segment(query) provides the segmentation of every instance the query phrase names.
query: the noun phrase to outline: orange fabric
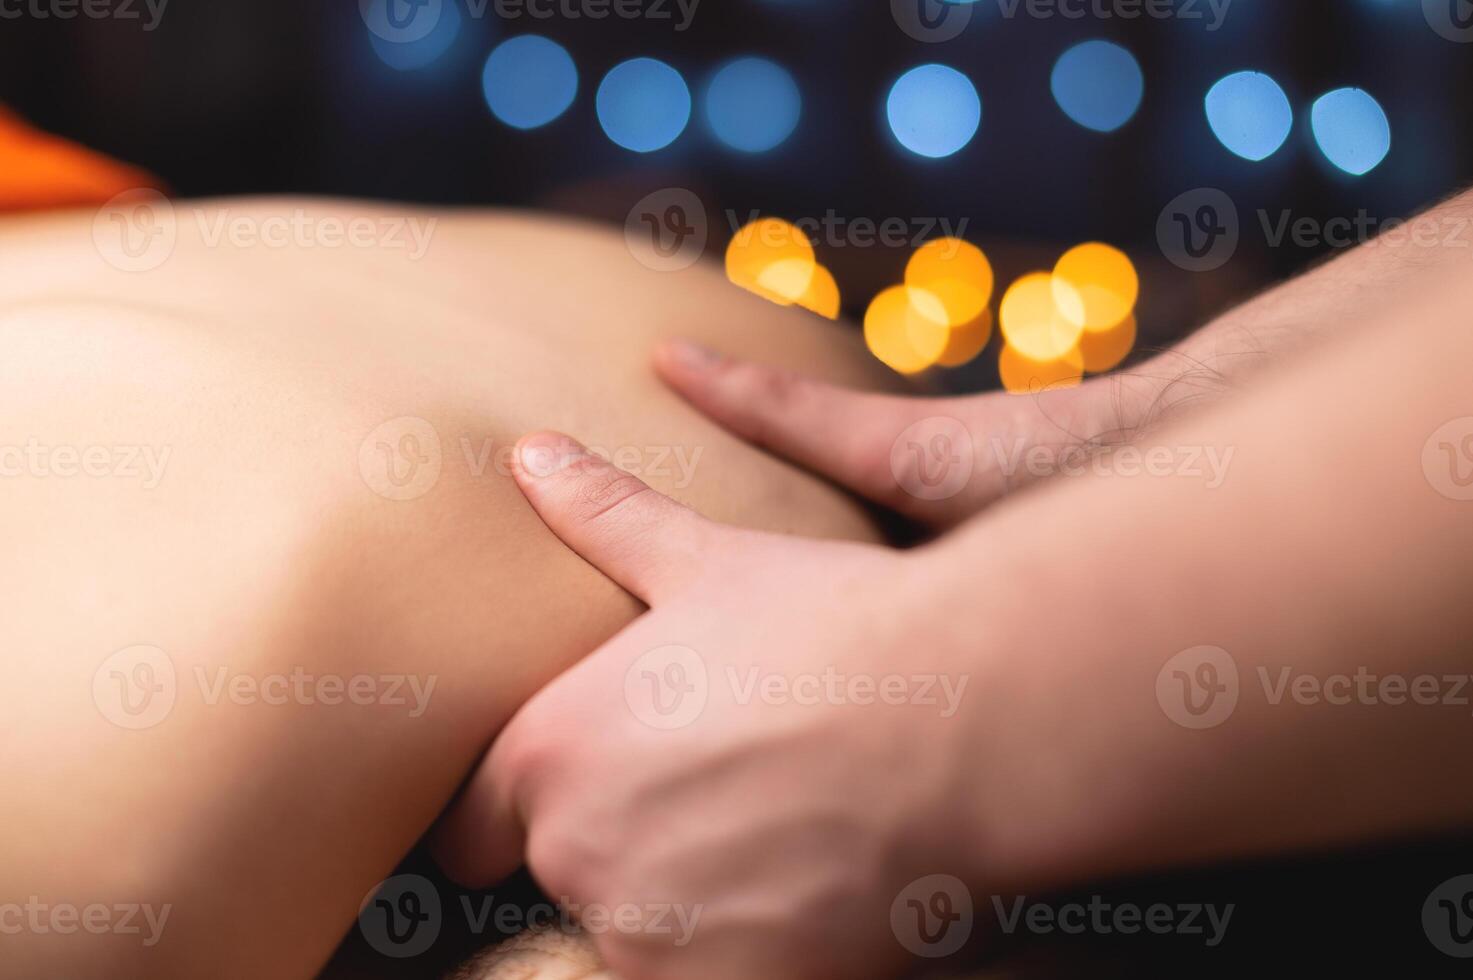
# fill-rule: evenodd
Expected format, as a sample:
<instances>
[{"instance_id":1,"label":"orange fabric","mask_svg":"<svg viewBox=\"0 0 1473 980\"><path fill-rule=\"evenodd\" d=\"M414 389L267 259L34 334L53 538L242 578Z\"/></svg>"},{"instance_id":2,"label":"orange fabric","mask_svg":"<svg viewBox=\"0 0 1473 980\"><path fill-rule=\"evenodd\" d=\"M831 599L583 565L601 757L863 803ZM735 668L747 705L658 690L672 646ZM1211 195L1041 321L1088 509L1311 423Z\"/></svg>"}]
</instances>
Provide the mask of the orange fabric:
<instances>
[{"instance_id":1,"label":"orange fabric","mask_svg":"<svg viewBox=\"0 0 1473 980\"><path fill-rule=\"evenodd\" d=\"M26 211L102 204L123 191L138 188L163 189L161 182L146 171L124 164L71 142L36 129L14 114L0 106L0 211Z\"/></svg>"}]
</instances>

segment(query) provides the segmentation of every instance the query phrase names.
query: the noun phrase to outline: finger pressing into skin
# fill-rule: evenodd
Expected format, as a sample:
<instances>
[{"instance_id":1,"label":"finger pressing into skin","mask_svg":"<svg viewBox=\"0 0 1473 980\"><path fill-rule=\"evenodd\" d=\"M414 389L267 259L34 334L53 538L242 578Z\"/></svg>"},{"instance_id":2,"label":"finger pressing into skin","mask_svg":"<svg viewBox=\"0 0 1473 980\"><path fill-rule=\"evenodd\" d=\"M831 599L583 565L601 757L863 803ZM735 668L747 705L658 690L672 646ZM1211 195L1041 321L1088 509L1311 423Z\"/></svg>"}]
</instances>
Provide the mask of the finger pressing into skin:
<instances>
[{"instance_id":1,"label":"finger pressing into skin","mask_svg":"<svg viewBox=\"0 0 1473 980\"><path fill-rule=\"evenodd\" d=\"M611 641L547 684L512 716L428 837L431 853L449 877L463 885L478 888L500 882L525 863L543 887L569 896L579 891L564 859L569 849L558 845L558 834L548 832L560 807L558 791L584 784L575 774L587 769L583 751L589 746L588 731L603 730L598 718L606 718L611 693L605 679L608 663L619 664L624 649Z\"/></svg>"},{"instance_id":2,"label":"finger pressing into skin","mask_svg":"<svg viewBox=\"0 0 1473 980\"><path fill-rule=\"evenodd\" d=\"M513 790L515 784L512 766L515 760L515 741L508 742L504 733L481 762L468 782L428 835L430 852L445 874L465 888L481 888L501 882L523 864L526 835Z\"/></svg>"},{"instance_id":3,"label":"finger pressing into skin","mask_svg":"<svg viewBox=\"0 0 1473 980\"><path fill-rule=\"evenodd\" d=\"M517 446L516 480L547 526L575 552L649 606L689 581L698 564L710 561L725 535L737 533L732 529L721 527L647 486L641 480L593 454L566 435L544 432L524 437Z\"/></svg>"},{"instance_id":4,"label":"finger pressing into skin","mask_svg":"<svg viewBox=\"0 0 1473 980\"><path fill-rule=\"evenodd\" d=\"M930 525L954 524L972 511L965 487L939 500L935 494L914 492L905 482L913 472L903 442L909 430L937 416L948 416L971 452L971 425L964 416L971 409L967 402L872 394L840 388L771 366L726 358L698 345L679 340L659 347L654 358L658 374L688 402L737 435L824 476L866 498Z\"/></svg>"}]
</instances>

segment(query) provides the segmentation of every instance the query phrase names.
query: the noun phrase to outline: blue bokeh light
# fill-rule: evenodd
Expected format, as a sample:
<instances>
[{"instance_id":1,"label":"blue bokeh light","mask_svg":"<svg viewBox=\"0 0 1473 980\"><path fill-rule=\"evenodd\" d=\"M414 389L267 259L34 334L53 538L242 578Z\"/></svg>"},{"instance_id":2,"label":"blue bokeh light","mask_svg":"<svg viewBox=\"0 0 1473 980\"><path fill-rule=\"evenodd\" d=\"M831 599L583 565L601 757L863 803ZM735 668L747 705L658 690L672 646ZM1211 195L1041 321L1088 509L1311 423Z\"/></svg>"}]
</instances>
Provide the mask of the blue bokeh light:
<instances>
[{"instance_id":1,"label":"blue bokeh light","mask_svg":"<svg viewBox=\"0 0 1473 980\"><path fill-rule=\"evenodd\" d=\"M1388 156L1391 146L1391 133L1389 120L1381 105L1368 93L1358 88L1343 88L1324 95L1311 108L1311 125L1316 142L1332 164L1351 175L1361 176L1376 168Z\"/></svg>"},{"instance_id":2,"label":"blue bokeh light","mask_svg":"<svg viewBox=\"0 0 1473 980\"><path fill-rule=\"evenodd\" d=\"M451 46L458 36L463 20L457 4L451 0L439 0L407 8L413 12L408 19L389 17L397 0L372 0L360 10L369 29L370 44L376 55L388 66L400 71L421 69L437 61Z\"/></svg>"},{"instance_id":3,"label":"blue bokeh light","mask_svg":"<svg viewBox=\"0 0 1473 980\"><path fill-rule=\"evenodd\" d=\"M1227 76L1216 83L1207 94L1205 102L1208 121L1214 133L1227 149L1245 159L1256 162L1272 156L1286 141L1293 127L1293 110L1282 87L1267 74L1245 71Z\"/></svg>"},{"instance_id":4,"label":"blue bokeh light","mask_svg":"<svg viewBox=\"0 0 1473 980\"><path fill-rule=\"evenodd\" d=\"M909 70L894 83L887 100L887 117L891 129L902 146L914 153L931 158L940 158L953 155L969 143L977 132L981 121L982 105L976 88L964 74L944 65L928 64Z\"/></svg>"},{"instance_id":5,"label":"blue bokeh light","mask_svg":"<svg viewBox=\"0 0 1473 980\"><path fill-rule=\"evenodd\" d=\"M636 58L617 65L603 78L596 95L596 109L600 124L610 139L622 147L642 154L669 146L684 131L689 121L691 106L689 89L680 73L665 63L651 58Z\"/></svg>"},{"instance_id":6,"label":"blue bokeh light","mask_svg":"<svg viewBox=\"0 0 1473 980\"><path fill-rule=\"evenodd\" d=\"M572 103L578 89L578 73L571 57L561 45L538 35L523 35L506 41L493 50L485 64L482 77L483 90L489 109L502 122L519 129L531 129L548 124L563 114Z\"/></svg>"},{"instance_id":7,"label":"blue bokeh light","mask_svg":"<svg viewBox=\"0 0 1473 980\"><path fill-rule=\"evenodd\" d=\"M1144 76L1134 56L1123 47L1106 41L1095 40L1082 43L1066 51L1057 62L1051 75L1051 89L1060 108L1079 125L1098 132L1112 132L1125 125L1137 112L1144 94Z\"/></svg>"},{"instance_id":8,"label":"blue bokeh light","mask_svg":"<svg viewBox=\"0 0 1473 980\"><path fill-rule=\"evenodd\" d=\"M705 114L712 130L720 141L735 149L750 153L766 152L779 145L792 134L800 119L802 100L798 87L791 74L779 65L762 58L748 57L731 62L713 76L706 94Z\"/></svg>"}]
</instances>

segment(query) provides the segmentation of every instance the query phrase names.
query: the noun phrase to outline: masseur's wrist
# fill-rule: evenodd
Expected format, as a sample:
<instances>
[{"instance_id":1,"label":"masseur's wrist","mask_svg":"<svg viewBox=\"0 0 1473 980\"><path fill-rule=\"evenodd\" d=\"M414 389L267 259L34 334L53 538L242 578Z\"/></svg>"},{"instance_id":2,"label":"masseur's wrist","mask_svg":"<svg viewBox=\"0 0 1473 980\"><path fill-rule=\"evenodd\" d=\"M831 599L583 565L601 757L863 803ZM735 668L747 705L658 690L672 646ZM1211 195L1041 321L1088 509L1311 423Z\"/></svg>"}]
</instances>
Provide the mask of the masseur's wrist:
<instances>
[{"instance_id":1,"label":"masseur's wrist","mask_svg":"<svg viewBox=\"0 0 1473 980\"><path fill-rule=\"evenodd\" d=\"M975 896L1038 894L1121 870L1115 842L1129 829L1141 772L1130 772L1130 739L1114 710L1125 670L1112 665L1103 620L1085 613L1090 593L1101 591L1100 565L1068 560L1068 549L1041 546L1041 538L1053 532L1038 521L1056 505L1033 499L1015 508L984 514L917 553L934 585L929 601L930 642L951 654L969 675L968 695L948 745L966 777L958 786L956 807L949 816L963 876Z\"/></svg>"},{"instance_id":2,"label":"masseur's wrist","mask_svg":"<svg viewBox=\"0 0 1473 980\"><path fill-rule=\"evenodd\" d=\"M1294 331L1250 306L1224 315L1182 341L1138 364L1089 381L1083 388L1092 388L1090 398L1104 406L1118 426L1119 442L1129 441L1146 429L1177 416L1184 410L1216 401L1245 379L1314 338L1309 331Z\"/></svg>"},{"instance_id":3,"label":"masseur's wrist","mask_svg":"<svg viewBox=\"0 0 1473 980\"><path fill-rule=\"evenodd\" d=\"M1028 623L1043 610L1039 601L1045 586L1030 568L1005 557L1012 549L991 538L990 529L1015 523L983 516L907 556L916 566L901 614L917 624L918 641L927 652L927 662L953 674L953 685L964 677L967 692L956 715L935 729L936 748L955 780L946 792L947 807L935 826L916 830L947 842L946 863L930 870L949 872L965 880L975 895L1034 890L1051 872L1034 861L1042 793L1031 777L1037 774L1028 761L1037 748L1034 703L1045 681L1032 661Z\"/></svg>"}]
</instances>

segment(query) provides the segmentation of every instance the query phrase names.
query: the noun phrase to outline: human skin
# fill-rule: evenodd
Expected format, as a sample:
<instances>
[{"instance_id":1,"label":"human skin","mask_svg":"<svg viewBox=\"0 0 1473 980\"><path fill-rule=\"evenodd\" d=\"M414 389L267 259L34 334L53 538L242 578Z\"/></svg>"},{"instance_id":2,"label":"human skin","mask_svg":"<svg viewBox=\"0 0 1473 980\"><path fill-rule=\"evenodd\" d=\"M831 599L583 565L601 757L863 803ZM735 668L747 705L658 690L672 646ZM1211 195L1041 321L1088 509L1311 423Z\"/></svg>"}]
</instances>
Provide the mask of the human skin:
<instances>
[{"instance_id":1,"label":"human skin","mask_svg":"<svg viewBox=\"0 0 1473 980\"><path fill-rule=\"evenodd\" d=\"M942 398L849 390L785 369L697 346L667 346L659 351L654 365L669 385L699 409L745 439L804 466L922 524L939 530L954 527L1001 497L1053 472L1080 451L1129 442L1143 429L1198 405L1210 404L1288 354L1311 348L1349 323L1394 310L1429 282L1437 282L1467 267L1473 248L1473 193L1464 193L1292 280L1226 312L1178 344L1126 369L1070 387L1052 387L1026 397L997 392ZM937 499L913 492L925 454L891 452L900 438L924 449L937 434L973 468L966 485ZM1041 454L1042 466L1018 466L1029 453Z\"/></svg>"},{"instance_id":2,"label":"human skin","mask_svg":"<svg viewBox=\"0 0 1473 980\"><path fill-rule=\"evenodd\" d=\"M823 481L748 447L688 409L647 372L649 349L661 337L687 331L856 386L890 383L848 331L747 296L704 265L675 276L640 267L617 234L573 223L471 211L435 214L355 202L294 200L176 202L178 245L158 267L127 273L103 260L90 212L0 222L0 537L6 637L1 698L0 977L310 977L350 928L365 895L393 869L447 803L500 726L527 696L640 613L640 604L560 544L537 519L502 468L516 435L543 424L577 429L667 491L710 513L753 526L873 541L878 535L861 506ZM437 220L421 258L392 247L253 243L249 236L302 214L313 229L330 220ZM174 707L151 728L123 728L122 694L143 705L135 665L110 658L140 644L165 654L177 685ZM439 478L413 499L394 500L383 451L407 474L401 417L424 419L441 440ZM77 927L70 911L118 904L170 910L155 944L110 918L101 934ZM375 683L362 704L348 701L346 685L360 675ZM16 931L10 906L38 909ZM242 231L210 244L220 220Z\"/></svg>"},{"instance_id":3,"label":"human skin","mask_svg":"<svg viewBox=\"0 0 1473 980\"><path fill-rule=\"evenodd\" d=\"M519 484L546 523L573 548L652 606L651 611L535 696L509 724L435 837L442 864L470 885L493 881L524 858L547 891L582 906L701 909L700 925L684 945L651 928L607 931L594 938L612 970L623 978L887 976L902 959L889 912L909 884L937 872L960 877L978 905L1127 873L1459 828L1473 823L1467 707L1442 678L1469 674L1467 581L1473 570L1473 503L1457 499L1434 435L1454 418L1473 437L1473 400L1465 377L1473 346L1467 320L1473 286L1458 274L1433 278L1395 313L1344 324L1344 334L1257 377L1239 395L1102 456L1088 470L1000 504L936 543L904 555L858 544L813 543L714 524L546 432L527 437ZM953 716L918 701L861 704L852 697L744 699L730 675L802 678L836 667L858 678L924 674L970 681ZM1197 727L1172 698L1172 665L1203 646L1223 650L1240 685L1236 708L1213 727ZM677 728L655 724L635 679L667 662L671 645L683 648L683 690L702 669L710 681L704 708ZM1230 477L1214 488L1184 469L1142 472L1142 460L1212 446L1234 449ZM1345 698L1333 679L1359 673L1403 679L1404 685ZM1335 701L1273 691L1283 669L1337 692ZM1405 694L1419 677L1437 678L1439 697L1414 701Z\"/></svg>"}]
</instances>

